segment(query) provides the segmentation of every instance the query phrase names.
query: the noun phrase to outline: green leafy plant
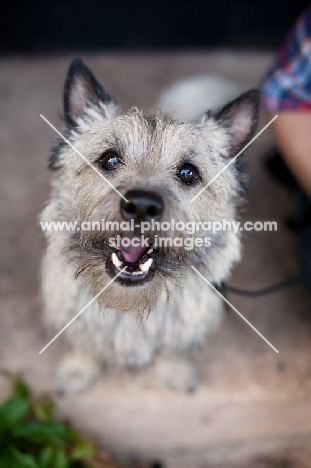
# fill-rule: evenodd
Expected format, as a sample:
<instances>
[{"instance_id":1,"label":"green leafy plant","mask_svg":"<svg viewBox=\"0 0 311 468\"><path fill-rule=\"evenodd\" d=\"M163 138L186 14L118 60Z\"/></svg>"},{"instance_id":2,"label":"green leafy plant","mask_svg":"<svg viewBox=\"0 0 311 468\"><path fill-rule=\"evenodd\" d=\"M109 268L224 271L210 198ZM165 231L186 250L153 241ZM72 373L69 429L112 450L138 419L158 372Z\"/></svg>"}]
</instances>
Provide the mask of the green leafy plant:
<instances>
[{"instance_id":1,"label":"green leafy plant","mask_svg":"<svg viewBox=\"0 0 311 468\"><path fill-rule=\"evenodd\" d=\"M0 406L0 468L91 468L114 468L108 454L100 450L93 441L88 440L65 423L54 420L54 404L47 396L36 399L31 396L29 389L24 381L6 371L1 371L1 373L12 380L12 393Z\"/></svg>"}]
</instances>

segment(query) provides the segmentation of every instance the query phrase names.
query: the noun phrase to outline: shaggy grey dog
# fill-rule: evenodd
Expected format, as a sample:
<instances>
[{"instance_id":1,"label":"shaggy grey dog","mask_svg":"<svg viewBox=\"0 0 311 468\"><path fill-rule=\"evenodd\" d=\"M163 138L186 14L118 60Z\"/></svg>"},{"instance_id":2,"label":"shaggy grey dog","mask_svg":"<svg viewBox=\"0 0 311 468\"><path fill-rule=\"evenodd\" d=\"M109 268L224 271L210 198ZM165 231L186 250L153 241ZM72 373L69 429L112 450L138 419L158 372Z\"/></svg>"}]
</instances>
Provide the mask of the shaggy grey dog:
<instances>
[{"instance_id":1,"label":"shaggy grey dog","mask_svg":"<svg viewBox=\"0 0 311 468\"><path fill-rule=\"evenodd\" d=\"M147 221L182 221L186 223L196 221L235 220L244 189L243 170L233 163L205 190L191 203L192 198L240 151L253 135L258 120L259 94L255 89L245 93L217 111L209 111L196 123L181 121L160 113L147 117L136 107L122 114L116 101L107 94L81 60L74 60L69 69L64 91L65 136L90 163L92 167L64 141L60 140L53 149L50 160L52 175L51 195L40 221L100 222L104 220L121 223L135 220L135 231L91 230L51 230L45 232L47 245L42 267L42 286L45 322L59 332L114 276L120 275L70 326L64 334L68 344L68 352L56 370L56 388L63 392L76 392L85 389L95 381L104 366L124 366L137 368L153 364L162 382L179 391L193 391L198 383L197 373L187 354L188 350L202 343L206 335L217 327L221 319L222 301L197 275L189 266L195 266L211 283L219 283L227 277L233 264L240 256L240 235L231 231L208 232L210 242L187 250L180 241L173 245L155 245L156 236L173 239L189 237L189 233L173 230L147 231L148 245L139 242L133 248L111 245L110 237L135 238L141 233L140 223ZM207 237L200 229L190 235L194 239ZM94 167L108 180L110 185L94 171ZM128 200L121 198L117 190Z\"/></svg>"}]
</instances>

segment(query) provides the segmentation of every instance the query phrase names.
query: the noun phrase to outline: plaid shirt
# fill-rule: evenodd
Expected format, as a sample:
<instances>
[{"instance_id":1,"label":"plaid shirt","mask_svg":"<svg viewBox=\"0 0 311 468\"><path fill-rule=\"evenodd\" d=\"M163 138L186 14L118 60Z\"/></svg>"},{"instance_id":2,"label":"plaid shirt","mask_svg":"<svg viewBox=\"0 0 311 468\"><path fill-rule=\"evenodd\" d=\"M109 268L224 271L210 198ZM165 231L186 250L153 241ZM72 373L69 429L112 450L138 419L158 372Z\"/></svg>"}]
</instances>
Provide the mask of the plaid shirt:
<instances>
[{"instance_id":1,"label":"plaid shirt","mask_svg":"<svg viewBox=\"0 0 311 468\"><path fill-rule=\"evenodd\" d=\"M286 110L311 111L311 5L298 19L293 28L289 31L281 48L278 50L275 63L266 76L262 85L262 102L263 106L267 111L272 112Z\"/></svg>"}]
</instances>

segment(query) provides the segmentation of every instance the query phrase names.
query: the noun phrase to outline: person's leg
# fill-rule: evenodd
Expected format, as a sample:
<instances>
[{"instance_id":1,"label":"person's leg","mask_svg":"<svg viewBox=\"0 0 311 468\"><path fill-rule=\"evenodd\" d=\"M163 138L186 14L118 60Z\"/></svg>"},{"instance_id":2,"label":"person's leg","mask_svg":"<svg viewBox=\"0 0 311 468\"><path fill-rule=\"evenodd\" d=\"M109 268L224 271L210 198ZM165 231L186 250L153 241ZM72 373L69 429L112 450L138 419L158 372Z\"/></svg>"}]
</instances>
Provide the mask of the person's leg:
<instances>
[{"instance_id":1,"label":"person's leg","mask_svg":"<svg viewBox=\"0 0 311 468\"><path fill-rule=\"evenodd\" d=\"M297 191L296 200L295 224L297 225L298 245L298 256L299 264L306 286L311 295L311 112L281 112L272 125L273 130L277 145L290 171L291 171L300 187Z\"/></svg>"},{"instance_id":2,"label":"person's leg","mask_svg":"<svg viewBox=\"0 0 311 468\"><path fill-rule=\"evenodd\" d=\"M272 127L278 148L282 154L288 167L305 193L311 198L311 112L295 112L281 112L276 120L273 122ZM269 115L270 119L274 115Z\"/></svg>"}]
</instances>

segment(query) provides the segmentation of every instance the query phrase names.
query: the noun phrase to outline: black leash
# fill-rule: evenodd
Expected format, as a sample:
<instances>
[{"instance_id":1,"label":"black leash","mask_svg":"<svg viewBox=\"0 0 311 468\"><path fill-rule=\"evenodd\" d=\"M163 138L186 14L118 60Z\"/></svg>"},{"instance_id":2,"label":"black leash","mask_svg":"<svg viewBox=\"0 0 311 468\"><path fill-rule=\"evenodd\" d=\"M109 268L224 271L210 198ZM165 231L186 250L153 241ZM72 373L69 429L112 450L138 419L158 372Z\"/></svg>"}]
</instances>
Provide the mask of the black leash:
<instances>
[{"instance_id":1,"label":"black leash","mask_svg":"<svg viewBox=\"0 0 311 468\"><path fill-rule=\"evenodd\" d=\"M242 296L251 297L253 298L267 295L284 289L298 283L302 281L303 279L302 275L297 275L293 277L265 288L257 290L245 290L237 288L230 286L223 282L219 285L215 286L218 291L224 295L228 292L234 294Z\"/></svg>"}]
</instances>

